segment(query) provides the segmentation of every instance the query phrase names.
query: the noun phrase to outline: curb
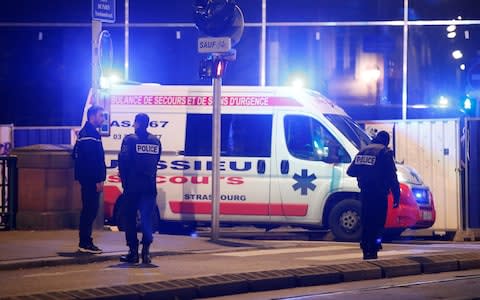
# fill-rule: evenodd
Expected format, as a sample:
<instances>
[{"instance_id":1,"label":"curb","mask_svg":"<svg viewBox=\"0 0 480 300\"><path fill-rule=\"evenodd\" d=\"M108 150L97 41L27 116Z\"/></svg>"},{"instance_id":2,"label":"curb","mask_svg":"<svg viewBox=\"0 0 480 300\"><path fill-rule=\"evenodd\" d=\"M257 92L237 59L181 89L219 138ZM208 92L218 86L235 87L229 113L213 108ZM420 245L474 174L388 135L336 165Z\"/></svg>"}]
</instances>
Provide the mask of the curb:
<instances>
[{"instance_id":1,"label":"curb","mask_svg":"<svg viewBox=\"0 0 480 300\"><path fill-rule=\"evenodd\" d=\"M449 254L429 256L416 256L412 257L345 264L278 270L197 277L189 279L179 279L149 283L70 291L56 292L12 297L0 299L18 300L35 299L93 299L116 300L187 299L202 298L280 289L355 281L424 274L439 272L455 271L480 268L480 253L471 252L460 254Z\"/></svg>"},{"instance_id":2,"label":"curb","mask_svg":"<svg viewBox=\"0 0 480 300\"><path fill-rule=\"evenodd\" d=\"M115 253L97 255L91 254L83 254L79 253L78 256L72 257L52 257L37 259L16 260L14 261L0 262L0 271L4 271L22 269L49 267L82 264L87 264L119 259L120 256L125 254L127 252L113 252ZM151 257L193 254L193 252L183 251L157 251L151 253Z\"/></svg>"}]
</instances>

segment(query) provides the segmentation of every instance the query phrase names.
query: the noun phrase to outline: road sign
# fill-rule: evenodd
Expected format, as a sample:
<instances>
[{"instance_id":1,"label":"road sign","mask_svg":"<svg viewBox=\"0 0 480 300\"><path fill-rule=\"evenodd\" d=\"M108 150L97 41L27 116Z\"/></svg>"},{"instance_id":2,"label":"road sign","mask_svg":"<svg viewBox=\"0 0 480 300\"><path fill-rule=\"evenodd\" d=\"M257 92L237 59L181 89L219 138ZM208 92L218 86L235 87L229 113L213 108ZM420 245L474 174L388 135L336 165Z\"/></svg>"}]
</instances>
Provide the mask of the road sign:
<instances>
[{"instance_id":1,"label":"road sign","mask_svg":"<svg viewBox=\"0 0 480 300\"><path fill-rule=\"evenodd\" d=\"M108 23L115 23L116 15L116 10L115 6L116 0L92 0L92 19L95 20Z\"/></svg>"},{"instance_id":2,"label":"road sign","mask_svg":"<svg viewBox=\"0 0 480 300\"><path fill-rule=\"evenodd\" d=\"M231 39L228 37L206 37L202 38L198 38L198 52L201 53L220 53L227 52L232 49L231 48Z\"/></svg>"}]
</instances>

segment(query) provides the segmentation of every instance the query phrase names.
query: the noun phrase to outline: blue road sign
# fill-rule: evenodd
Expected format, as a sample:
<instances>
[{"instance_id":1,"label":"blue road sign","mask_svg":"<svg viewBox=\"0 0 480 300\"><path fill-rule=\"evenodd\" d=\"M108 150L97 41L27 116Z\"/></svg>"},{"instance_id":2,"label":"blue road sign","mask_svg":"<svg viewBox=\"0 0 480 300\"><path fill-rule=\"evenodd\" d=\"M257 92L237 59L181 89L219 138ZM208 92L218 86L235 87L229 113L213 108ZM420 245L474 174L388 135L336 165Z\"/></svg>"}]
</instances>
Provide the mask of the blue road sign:
<instances>
[{"instance_id":1,"label":"blue road sign","mask_svg":"<svg viewBox=\"0 0 480 300\"><path fill-rule=\"evenodd\" d=\"M116 13L115 4L116 0L92 0L92 19L95 20L108 23L114 23L116 18Z\"/></svg>"}]
</instances>

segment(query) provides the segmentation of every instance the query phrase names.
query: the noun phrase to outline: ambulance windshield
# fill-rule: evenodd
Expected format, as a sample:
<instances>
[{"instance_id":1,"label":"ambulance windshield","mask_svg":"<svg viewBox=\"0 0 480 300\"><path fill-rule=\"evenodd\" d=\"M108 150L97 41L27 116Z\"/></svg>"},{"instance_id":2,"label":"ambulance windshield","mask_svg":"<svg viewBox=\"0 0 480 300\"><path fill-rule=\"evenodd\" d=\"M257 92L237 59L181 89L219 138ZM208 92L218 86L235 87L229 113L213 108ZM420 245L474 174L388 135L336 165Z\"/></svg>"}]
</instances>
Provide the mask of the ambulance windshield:
<instances>
[{"instance_id":1,"label":"ambulance windshield","mask_svg":"<svg viewBox=\"0 0 480 300\"><path fill-rule=\"evenodd\" d=\"M332 114L326 114L325 116L335 127L339 129L339 131L343 133L348 140L359 149L371 143L371 139L363 129L349 117L347 116Z\"/></svg>"}]
</instances>

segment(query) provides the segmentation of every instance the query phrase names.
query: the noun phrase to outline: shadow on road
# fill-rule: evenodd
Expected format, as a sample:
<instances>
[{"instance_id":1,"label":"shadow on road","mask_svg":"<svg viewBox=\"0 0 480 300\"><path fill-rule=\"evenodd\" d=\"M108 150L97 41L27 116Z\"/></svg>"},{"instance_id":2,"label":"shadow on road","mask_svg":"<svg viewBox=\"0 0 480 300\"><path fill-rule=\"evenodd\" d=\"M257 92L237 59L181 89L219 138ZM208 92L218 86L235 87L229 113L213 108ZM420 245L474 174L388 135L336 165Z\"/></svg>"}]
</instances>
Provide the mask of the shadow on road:
<instances>
[{"instance_id":1,"label":"shadow on road","mask_svg":"<svg viewBox=\"0 0 480 300\"><path fill-rule=\"evenodd\" d=\"M144 269L157 268L160 267L154 264L136 264L124 263L120 263L118 264L109 266L108 268L127 269Z\"/></svg>"},{"instance_id":2,"label":"shadow on road","mask_svg":"<svg viewBox=\"0 0 480 300\"><path fill-rule=\"evenodd\" d=\"M86 253L78 251L74 251L76 252L57 252L57 255L61 257L75 258L82 257L89 257L95 255L91 253Z\"/></svg>"}]
</instances>

